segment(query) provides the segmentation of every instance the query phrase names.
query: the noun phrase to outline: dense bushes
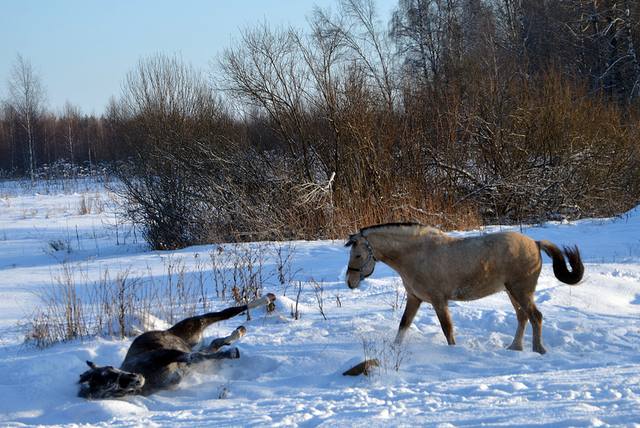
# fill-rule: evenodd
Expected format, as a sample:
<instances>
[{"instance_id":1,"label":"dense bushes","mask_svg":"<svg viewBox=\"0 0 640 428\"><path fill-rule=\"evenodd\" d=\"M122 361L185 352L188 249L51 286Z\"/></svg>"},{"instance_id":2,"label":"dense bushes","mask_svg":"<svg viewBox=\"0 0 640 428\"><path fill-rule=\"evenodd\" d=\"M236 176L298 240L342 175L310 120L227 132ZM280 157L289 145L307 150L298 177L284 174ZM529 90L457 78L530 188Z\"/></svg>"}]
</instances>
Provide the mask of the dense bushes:
<instances>
[{"instance_id":1,"label":"dense bushes","mask_svg":"<svg viewBox=\"0 0 640 428\"><path fill-rule=\"evenodd\" d=\"M433 1L431 12L441 27L426 27L425 31L439 31L439 46L432 46L431 57L416 58L417 46L427 34L399 32L402 14L421 2L401 3L392 33L400 54L392 51L391 40L379 30L370 3L345 0L338 16L316 10L311 19L312 34L305 35L293 30L273 30L265 26L243 32L240 42L224 53L216 83L226 107L233 105L238 113L231 115L211 93L202 78L175 59L156 57L143 62L129 79L115 121L136 155L118 171L126 185L130 214L145 225L149 242L156 248L170 248L215 240L339 237L367 223L412 220L448 228L474 227L486 222L534 222L551 218L572 218L620 213L639 201L638 118L632 106L612 101L611 92L593 91L588 78L553 65L520 63L521 57L490 40L505 36L497 16L487 7L475 10L481 18L470 24L471 5L452 9Z\"/></svg>"},{"instance_id":2,"label":"dense bushes","mask_svg":"<svg viewBox=\"0 0 640 428\"><path fill-rule=\"evenodd\" d=\"M638 96L640 69L635 51L640 35L637 20L640 8L625 1L625 9L609 2L491 2L480 0L400 0L388 31L378 22L371 3L364 0L343 0L336 15L314 9L308 35L292 29L272 29L265 25L244 31L239 41L222 55L217 72L208 80L177 58L159 55L142 61L126 80L123 92L100 121L106 139L119 148L117 174L125 185L123 194L129 216L143 225L147 241L155 248L173 248L210 241L338 237L367 224L391 221L418 221L446 228L466 228L494 222L511 223L620 214L640 201L640 164Z\"/></svg>"}]
</instances>

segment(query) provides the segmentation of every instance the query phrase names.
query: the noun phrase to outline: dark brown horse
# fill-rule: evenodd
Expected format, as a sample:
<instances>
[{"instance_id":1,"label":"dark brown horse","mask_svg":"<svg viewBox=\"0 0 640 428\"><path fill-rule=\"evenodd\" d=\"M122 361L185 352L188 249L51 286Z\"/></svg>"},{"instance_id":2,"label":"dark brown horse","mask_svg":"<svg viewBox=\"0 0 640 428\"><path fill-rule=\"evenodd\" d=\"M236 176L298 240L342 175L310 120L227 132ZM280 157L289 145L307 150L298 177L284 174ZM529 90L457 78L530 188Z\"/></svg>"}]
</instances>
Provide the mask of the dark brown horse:
<instances>
[{"instance_id":1,"label":"dark brown horse","mask_svg":"<svg viewBox=\"0 0 640 428\"><path fill-rule=\"evenodd\" d=\"M531 322L533 329L533 350L542 354L546 352L542 342L542 315L534 303L534 294L542 264L540 249L552 258L554 275L562 282L572 285L577 284L583 277L584 268L577 247L560 249L549 241L537 241L518 233L510 232L463 238L452 237L436 229L416 224L393 223L368 227L349 237L346 245L351 247L347 276L347 283L350 288L357 288L361 280L372 274L376 261L384 262L399 273L407 293L407 303L395 341L400 343L423 301L431 303L437 315L448 344L455 344L452 321L448 309L448 301L466 301L478 299L502 291L506 291L516 311L518 324L514 339L509 349L523 350L523 337L527 321ZM572 270L566 269L565 256Z\"/></svg>"},{"instance_id":2,"label":"dark brown horse","mask_svg":"<svg viewBox=\"0 0 640 428\"><path fill-rule=\"evenodd\" d=\"M194 347L200 342L204 330L213 323L233 317L252 308L265 305L275 300L275 296L270 293L264 297L244 305L185 319L166 330L144 332L132 342L124 360L119 369L109 366L100 367L89 361L86 362L90 369L80 375L80 385L79 396L90 399L118 397L137 394L148 395L160 390L172 387L178 384L192 365L207 360L239 358L239 351L235 348L220 352L221 347L232 344L246 333L245 327L239 327L229 336L213 340L204 350L194 351Z\"/></svg>"}]
</instances>

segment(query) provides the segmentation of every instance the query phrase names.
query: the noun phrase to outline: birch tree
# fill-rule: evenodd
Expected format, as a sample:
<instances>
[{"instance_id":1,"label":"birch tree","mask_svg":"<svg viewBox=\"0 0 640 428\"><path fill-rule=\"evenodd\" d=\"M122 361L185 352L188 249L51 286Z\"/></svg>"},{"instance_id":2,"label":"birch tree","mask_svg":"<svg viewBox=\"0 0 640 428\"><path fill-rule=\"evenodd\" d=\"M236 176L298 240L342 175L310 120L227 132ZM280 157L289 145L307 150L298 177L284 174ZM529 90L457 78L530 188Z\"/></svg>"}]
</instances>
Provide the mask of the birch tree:
<instances>
[{"instance_id":1,"label":"birch tree","mask_svg":"<svg viewBox=\"0 0 640 428\"><path fill-rule=\"evenodd\" d=\"M36 156L36 139L35 128L38 120L42 113L45 100L45 90L39 77L34 70L29 60L18 54L9 76L9 104L15 109L20 124L26 133L27 153L27 166L32 182L35 178Z\"/></svg>"}]
</instances>

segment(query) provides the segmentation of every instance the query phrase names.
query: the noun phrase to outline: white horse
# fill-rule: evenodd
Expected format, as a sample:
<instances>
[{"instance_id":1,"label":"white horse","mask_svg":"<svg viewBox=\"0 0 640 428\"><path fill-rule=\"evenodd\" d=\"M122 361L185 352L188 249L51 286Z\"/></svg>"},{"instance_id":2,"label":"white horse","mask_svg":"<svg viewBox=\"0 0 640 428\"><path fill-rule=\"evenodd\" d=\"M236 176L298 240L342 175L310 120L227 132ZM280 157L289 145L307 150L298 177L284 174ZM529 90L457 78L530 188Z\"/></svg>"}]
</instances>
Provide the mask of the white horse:
<instances>
[{"instance_id":1,"label":"white horse","mask_svg":"<svg viewBox=\"0 0 640 428\"><path fill-rule=\"evenodd\" d=\"M549 241L536 241L519 233L509 232L462 238L451 237L434 228L411 223L390 223L365 228L350 236L345 246L351 247L347 276L347 283L350 288L357 288L361 280L372 274L377 260L385 263L399 273L407 293L407 302L395 341L400 343L423 301L431 303L438 317L443 331L449 345L455 345L452 322L448 308L448 301L466 301L478 299L502 291L506 291L516 311L518 324L514 339L509 349L522 350L525 327L528 319L533 327L533 350L541 354L546 352L542 342L542 315L534 303L534 294L542 264L540 249L553 259L553 270L557 279L569 285L577 284L583 277L584 269L577 247L560 249ZM572 268L569 272L565 263L565 256Z\"/></svg>"}]
</instances>

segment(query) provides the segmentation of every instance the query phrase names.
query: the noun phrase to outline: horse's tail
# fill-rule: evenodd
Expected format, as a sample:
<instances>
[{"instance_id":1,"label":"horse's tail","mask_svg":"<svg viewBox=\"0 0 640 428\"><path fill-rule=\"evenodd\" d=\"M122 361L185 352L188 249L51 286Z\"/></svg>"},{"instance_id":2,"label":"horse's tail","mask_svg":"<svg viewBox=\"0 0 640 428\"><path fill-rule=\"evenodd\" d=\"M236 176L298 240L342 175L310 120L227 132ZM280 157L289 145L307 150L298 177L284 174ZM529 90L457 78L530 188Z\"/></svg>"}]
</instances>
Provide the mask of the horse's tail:
<instances>
[{"instance_id":1,"label":"horse's tail","mask_svg":"<svg viewBox=\"0 0 640 428\"><path fill-rule=\"evenodd\" d=\"M536 242L539 248L545 252L548 256L552 258L554 275L562 282L570 285L574 285L579 283L583 277L584 272L584 268L579 251L577 246L571 247L564 247L562 251L554 244L549 241L543 240ZM565 261L565 255L571 268L571 271L568 270Z\"/></svg>"}]
</instances>

